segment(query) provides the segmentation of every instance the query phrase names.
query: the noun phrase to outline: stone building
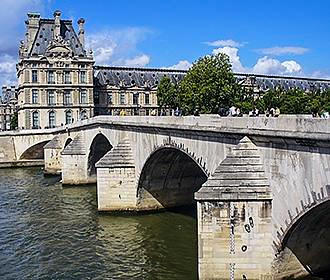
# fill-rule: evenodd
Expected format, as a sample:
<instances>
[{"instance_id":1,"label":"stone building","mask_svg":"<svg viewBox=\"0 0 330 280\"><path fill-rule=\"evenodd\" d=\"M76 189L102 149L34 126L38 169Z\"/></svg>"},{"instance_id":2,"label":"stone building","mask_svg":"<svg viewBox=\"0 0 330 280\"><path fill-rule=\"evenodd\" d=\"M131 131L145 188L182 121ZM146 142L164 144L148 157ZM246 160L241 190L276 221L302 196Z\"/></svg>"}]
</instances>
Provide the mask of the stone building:
<instances>
[{"instance_id":1,"label":"stone building","mask_svg":"<svg viewBox=\"0 0 330 280\"><path fill-rule=\"evenodd\" d=\"M94 66L93 53L85 49L85 42L84 19L78 19L78 36L74 30L72 20L61 20L61 11L55 11L53 19L42 19L39 14L29 13L26 23L26 38L21 43L19 50L19 61L17 65L18 89L18 129L41 128L49 128L67 125L79 120L102 114L119 115L157 115L161 113L158 106L156 93L158 85L163 76L168 76L174 82L180 82L188 71L182 70L116 67ZM235 74L238 81L243 86L252 90L257 96L270 89L278 87L286 89L297 87L309 91L316 88L323 90L330 88L330 80L250 74ZM170 114L169 110L164 113Z\"/></svg>"},{"instance_id":2,"label":"stone building","mask_svg":"<svg viewBox=\"0 0 330 280\"><path fill-rule=\"evenodd\" d=\"M0 100L0 131L6 130L10 130L11 128L11 121L17 109L17 87L15 86L3 86L2 89L2 96Z\"/></svg>"},{"instance_id":3,"label":"stone building","mask_svg":"<svg viewBox=\"0 0 330 280\"><path fill-rule=\"evenodd\" d=\"M78 36L75 32L71 20L62 20L60 11L54 12L54 19L41 19L39 14L29 13L26 23L26 38L21 43L19 50L19 61L17 65L18 89L18 121L20 129L39 128L48 128L70 124L77 120L94 116L93 88L93 67L94 63L92 52L87 52L84 45L84 19L78 19L79 31Z\"/></svg>"},{"instance_id":4,"label":"stone building","mask_svg":"<svg viewBox=\"0 0 330 280\"><path fill-rule=\"evenodd\" d=\"M170 78L174 82L178 82L183 79L183 78L187 71L177 70L142 68L109 67L101 67L95 66L95 93L94 98L96 114L125 115L156 115L160 114L156 94L158 85L161 79L166 76Z\"/></svg>"}]
</instances>

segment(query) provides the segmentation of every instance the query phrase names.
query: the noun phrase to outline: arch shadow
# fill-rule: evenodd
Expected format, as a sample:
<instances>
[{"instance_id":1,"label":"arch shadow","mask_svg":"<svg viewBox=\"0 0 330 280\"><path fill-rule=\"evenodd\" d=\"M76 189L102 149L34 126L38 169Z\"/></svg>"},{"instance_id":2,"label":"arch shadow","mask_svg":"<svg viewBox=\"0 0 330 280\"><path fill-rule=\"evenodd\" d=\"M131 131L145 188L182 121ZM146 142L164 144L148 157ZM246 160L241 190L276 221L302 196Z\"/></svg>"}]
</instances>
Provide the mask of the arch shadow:
<instances>
[{"instance_id":1,"label":"arch shadow","mask_svg":"<svg viewBox=\"0 0 330 280\"><path fill-rule=\"evenodd\" d=\"M73 139L69 137L69 139L68 137L64 145L63 150L73 141Z\"/></svg>"},{"instance_id":2,"label":"arch shadow","mask_svg":"<svg viewBox=\"0 0 330 280\"><path fill-rule=\"evenodd\" d=\"M47 140L42 142L41 142L34 145L30 147L26 150L24 152L20 157L20 160L24 160L28 159L33 160L40 160L44 159L44 146L51 140Z\"/></svg>"},{"instance_id":3,"label":"arch shadow","mask_svg":"<svg viewBox=\"0 0 330 280\"><path fill-rule=\"evenodd\" d=\"M282 251L286 247L290 249L304 267L311 275L328 279L330 272L330 200L329 198L315 205L308 211L295 220L287 231L282 241Z\"/></svg>"},{"instance_id":4,"label":"arch shadow","mask_svg":"<svg viewBox=\"0 0 330 280\"><path fill-rule=\"evenodd\" d=\"M191 205L194 203L194 193L199 190L203 183L207 180L208 176L201 166L188 154L182 150L175 147L170 147L166 146L158 149L153 152L146 161L141 173L139 180L137 193L138 203L138 207L148 209L170 208Z\"/></svg>"},{"instance_id":5,"label":"arch shadow","mask_svg":"<svg viewBox=\"0 0 330 280\"><path fill-rule=\"evenodd\" d=\"M88 167L87 171L89 176L91 177L96 176L96 169L95 164L108 152L113 148L108 139L102 133L98 133L94 138L90 147L90 149L88 157Z\"/></svg>"}]
</instances>

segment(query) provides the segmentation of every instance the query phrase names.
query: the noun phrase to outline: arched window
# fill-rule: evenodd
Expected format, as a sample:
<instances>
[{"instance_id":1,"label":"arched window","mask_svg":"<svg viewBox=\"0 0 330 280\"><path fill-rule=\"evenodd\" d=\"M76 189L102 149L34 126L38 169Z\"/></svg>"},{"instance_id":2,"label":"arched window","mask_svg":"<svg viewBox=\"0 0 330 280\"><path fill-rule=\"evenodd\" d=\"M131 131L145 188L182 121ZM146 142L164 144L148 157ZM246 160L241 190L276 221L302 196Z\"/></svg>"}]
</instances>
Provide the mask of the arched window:
<instances>
[{"instance_id":1,"label":"arched window","mask_svg":"<svg viewBox=\"0 0 330 280\"><path fill-rule=\"evenodd\" d=\"M54 111L50 111L49 114L49 128L54 128L56 126L55 121L55 113Z\"/></svg>"},{"instance_id":2,"label":"arched window","mask_svg":"<svg viewBox=\"0 0 330 280\"><path fill-rule=\"evenodd\" d=\"M87 119L88 118L86 110L82 110L84 111L81 111L80 115L80 119L83 120Z\"/></svg>"},{"instance_id":3,"label":"arched window","mask_svg":"<svg viewBox=\"0 0 330 280\"><path fill-rule=\"evenodd\" d=\"M35 110L32 114L32 128L34 129L38 129L39 127L39 113L36 111Z\"/></svg>"},{"instance_id":4,"label":"arched window","mask_svg":"<svg viewBox=\"0 0 330 280\"><path fill-rule=\"evenodd\" d=\"M67 112L66 110L65 117L66 121L66 125L73 123L72 122L72 112L73 111L69 110Z\"/></svg>"}]
</instances>

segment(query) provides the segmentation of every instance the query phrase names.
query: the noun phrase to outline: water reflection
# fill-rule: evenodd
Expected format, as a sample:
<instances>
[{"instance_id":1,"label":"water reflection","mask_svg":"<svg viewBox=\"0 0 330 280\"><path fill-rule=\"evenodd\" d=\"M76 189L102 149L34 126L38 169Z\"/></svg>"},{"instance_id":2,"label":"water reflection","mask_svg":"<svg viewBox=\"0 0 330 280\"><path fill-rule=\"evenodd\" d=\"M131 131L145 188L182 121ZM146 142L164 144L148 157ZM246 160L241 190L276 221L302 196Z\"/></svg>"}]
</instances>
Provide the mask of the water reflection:
<instances>
[{"instance_id":1,"label":"water reflection","mask_svg":"<svg viewBox=\"0 0 330 280\"><path fill-rule=\"evenodd\" d=\"M196 219L191 215L169 212L139 216L121 216L101 215L97 212L96 201L96 187L63 188L56 177L44 178L40 169L2 169L0 173L0 279L163 279L197 279L197 260ZM191 209L190 214L195 212Z\"/></svg>"}]
</instances>

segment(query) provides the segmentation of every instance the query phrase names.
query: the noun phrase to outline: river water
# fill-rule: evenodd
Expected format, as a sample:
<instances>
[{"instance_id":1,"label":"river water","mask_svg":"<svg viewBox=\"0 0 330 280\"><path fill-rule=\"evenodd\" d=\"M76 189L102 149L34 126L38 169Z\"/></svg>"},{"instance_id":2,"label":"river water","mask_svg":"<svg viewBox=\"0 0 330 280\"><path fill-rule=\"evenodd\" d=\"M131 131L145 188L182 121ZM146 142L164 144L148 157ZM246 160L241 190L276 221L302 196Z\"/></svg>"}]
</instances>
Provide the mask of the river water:
<instances>
[{"instance_id":1,"label":"river water","mask_svg":"<svg viewBox=\"0 0 330 280\"><path fill-rule=\"evenodd\" d=\"M191 280L197 278L197 242L195 209L190 210L186 213L165 212L161 213L144 215L108 215L98 213L96 203L96 185L70 188L62 187L58 177L44 177L40 168L27 168L25 169L0 169L0 279L4 280L29 279L125 279L161 280L166 279Z\"/></svg>"}]
</instances>

